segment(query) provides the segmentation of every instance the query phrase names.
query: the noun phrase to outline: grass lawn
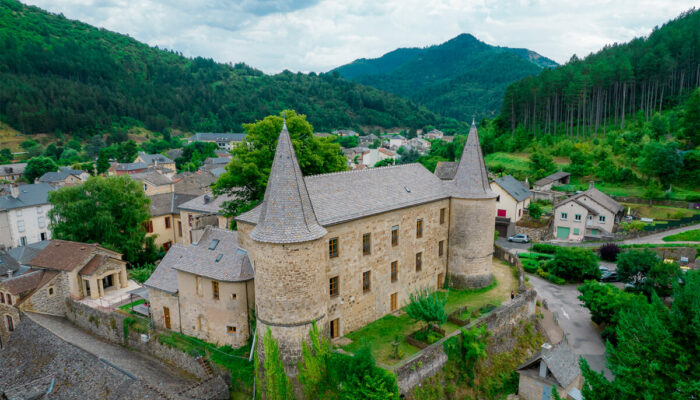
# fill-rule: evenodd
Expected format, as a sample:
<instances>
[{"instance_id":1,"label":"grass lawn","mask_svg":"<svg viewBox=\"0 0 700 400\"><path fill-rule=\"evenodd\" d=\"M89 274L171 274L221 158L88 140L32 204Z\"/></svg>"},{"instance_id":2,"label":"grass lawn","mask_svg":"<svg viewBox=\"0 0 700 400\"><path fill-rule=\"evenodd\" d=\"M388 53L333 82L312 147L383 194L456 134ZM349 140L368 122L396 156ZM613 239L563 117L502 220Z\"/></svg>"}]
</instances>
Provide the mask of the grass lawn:
<instances>
[{"instance_id":1,"label":"grass lawn","mask_svg":"<svg viewBox=\"0 0 700 400\"><path fill-rule=\"evenodd\" d=\"M694 215L699 213L698 211L685 208L681 208L666 206L651 206L643 204L621 203L626 208L630 208L633 210L638 212L641 217L655 219L679 219L685 217L691 217Z\"/></svg>"},{"instance_id":2,"label":"grass lawn","mask_svg":"<svg viewBox=\"0 0 700 400\"><path fill-rule=\"evenodd\" d=\"M405 337L425 325L421 322L415 322L405 314L397 316L390 314L366 326L344 336L354 341L350 344L342 347L345 351L354 352L366 343L370 346L373 355L380 364L391 365L400 361L392 357L393 349L392 344L398 336L399 350L402 354L402 359L415 353L420 350L405 342ZM509 299L511 290L517 289L517 281L513 276L509 266L502 263L498 260L494 260L494 274L496 278L496 283L489 287L475 291L450 289L445 310L449 313L462 306L468 306L470 312L486 304L500 305L504 301ZM448 322L440 326L448 334L458 329L457 325Z\"/></svg>"},{"instance_id":3,"label":"grass lawn","mask_svg":"<svg viewBox=\"0 0 700 400\"><path fill-rule=\"evenodd\" d=\"M662 240L666 242L683 241L696 241L700 242L700 229L695 229L664 237Z\"/></svg>"},{"instance_id":4,"label":"grass lawn","mask_svg":"<svg viewBox=\"0 0 700 400\"><path fill-rule=\"evenodd\" d=\"M130 312L132 306L136 306L142 304L144 304L146 301L144 299L140 299L130 303L126 304L119 307L119 309L124 310L122 311Z\"/></svg>"},{"instance_id":5,"label":"grass lawn","mask_svg":"<svg viewBox=\"0 0 700 400\"><path fill-rule=\"evenodd\" d=\"M508 172L514 172L527 173L529 170L528 159L528 155L499 152L495 152L485 156L485 163L488 168L494 170L495 170L498 165Z\"/></svg>"}]
</instances>

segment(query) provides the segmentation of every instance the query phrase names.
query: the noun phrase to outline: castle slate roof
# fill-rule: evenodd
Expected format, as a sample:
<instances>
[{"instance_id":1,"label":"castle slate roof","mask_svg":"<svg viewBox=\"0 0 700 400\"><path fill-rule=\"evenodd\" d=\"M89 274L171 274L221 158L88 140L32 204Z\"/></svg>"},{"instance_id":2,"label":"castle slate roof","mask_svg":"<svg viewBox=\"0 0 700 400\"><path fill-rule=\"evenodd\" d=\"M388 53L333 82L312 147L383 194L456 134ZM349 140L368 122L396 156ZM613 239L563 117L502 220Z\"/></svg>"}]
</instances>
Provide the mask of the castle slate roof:
<instances>
[{"instance_id":1,"label":"castle slate roof","mask_svg":"<svg viewBox=\"0 0 700 400\"><path fill-rule=\"evenodd\" d=\"M144 286L174 294L178 293L177 278L177 274L173 267L188 260L188 247L181 244L175 244L169 248L165 256L160 262L155 270L144 284Z\"/></svg>"},{"instance_id":2,"label":"castle slate roof","mask_svg":"<svg viewBox=\"0 0 700 400\"><path fill-rule=\"evenodd\" d=\"M8 250L7 253L15 259L20 265L25 265L50 243L50 240L45 240L39 242L31 243L24 246L20 246Z\"/></svg>"},{"instance_id":3,"label":"castle slate roof","mask_svg":"<svg viewBox=\"0 0 700 400\"><path fill-rule=\"evenodd\" d=\"M524 370L534 366L537 361L545 362L548 370L560 386L566 388L577 377L581 374L578 362L578 358L564 341L550 348L544 347L524 363L516 369L519 371Z\"/></svg>"},{"instance_id":4,"label":"castle slate roof","mask_svg":"<svg viewBox=\"0 0 700 400\"><path fill-rule=\"evenodd\" d=\"M254 275L252 265L246 251L238 247L238 232L209 226L205 230L197 243L186 247L187 254L171 266L174 270L182 271L220 281L231 282L239 282L253 279Z\"/></svg>"},{"instance_id":5,"label":"castle slate roof","mask_svg":"<svg viewBox=\"0 0 700 400\"><path fill-rule=\"evenodd\" d=\"M458 162L445 162L441 161L436 165L435 174L438 177L443 180L452 180L455 175L457 170Z\"/></svg>"},{"instance_id":6,"label":"castle slate roof","mask_svg":"<svg viewBox=\"0 0 700 400\"><path fill-rule=\"evenodd\" d=\"M449 197L441 180L420 164L414 163L400 165L339 172L305 177L305 181L315 213L321 225L328 226L392 210L421 204ZM240 215L235 219L255 224L261 208L259 207Z\"/></svg>"},{"instance_id":7,"label":"castle slate roof","mask_svg":"<svg viewBox=\"0 0 700 400\"><path fill-rule=\"evenodd\" d=\"M466 199L482 199L495 198L496 194L491 190L479 141L477 129L473 121L454 177L450 182L450 193L452 197Z\"/></svg>"},{"instance_id":8,"label":"castle slate roof","mask_svg":"<svg viewBox=\"0 0 700 400\"><path fill-rule=\"evenodd\" d=\"M115 169L115 170L122 171L132 171L136 170L145 169L149 166L145 163L141 162L136 162L132 163L117 163L113 164Z\"/></svg>"},{"instance_id":9,"label":"castle slate roof","mask_svg":"<svg viewBox=\"0 0 700 400\"><path fill-rule=\"evenodd\" d=\"M511 175L507 175L495 179L495 182L509 194L518 202L522 201L530 197L530 191L524 187L522 183L517 180Z\"/></svg>"},{"instance_id":10,"label":"castle slate roof","mask_svg":"<svg viewBox=\"0 0 700 400\"><path fill-rule=\"evenodd\" d=\"M236 197L224 194L216 197L210 194L205 194L183 203L178 206L178 209L186 211L192 211L213 214L219 214L221 210L221 206L226 202L232 200ZM209 198L208 202L206 199L207 195Z\"/></svg>"},{"instance_id":11,"label":"castle slate roof","mask_svg":"<svg viewBox=\"0 0 700 400\"><path fill-rule=\"evenodd\" d=\"M19 195L16 199L10 195L0 196L0 210L9 210L22 208L39 205L48 204L48 192L54 190L48 183L36 183L32 184L22 185L18 186Z\"/></svg>"},{"instance_id":12,"label":"castle slate roof","mask_svg":"<svg viewBox=\"0 0 700 400\"><path fill-rule=\"evenodd\" d=\"M277 146L257 224L250 234L251 239L259 242L276 243L297 243L318 239L327 233L325 229L320 226L315 215L306 185L298 163L293 145L285 121L277 142Z\"/></svg>"}]
</instances>

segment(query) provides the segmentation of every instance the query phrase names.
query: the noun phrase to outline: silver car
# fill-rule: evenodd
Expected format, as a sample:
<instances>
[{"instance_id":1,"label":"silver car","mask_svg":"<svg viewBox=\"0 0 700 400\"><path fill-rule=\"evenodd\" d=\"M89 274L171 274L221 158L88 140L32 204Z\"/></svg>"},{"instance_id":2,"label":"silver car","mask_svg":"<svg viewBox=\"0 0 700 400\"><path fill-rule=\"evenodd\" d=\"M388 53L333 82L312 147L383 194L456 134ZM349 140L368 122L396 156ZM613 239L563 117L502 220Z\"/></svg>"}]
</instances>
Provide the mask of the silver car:
<instances>
[{"instance_id":1,"label":"silver car","mask_svg":"<svg viewBox=\"0 0 700 400\"><path fill-rule=\"evenodd\" d=\"M525 243L529 243L531 240L527 234L518 234L511 236L506 239L510 242Z\"/></svg>"}]
</instances>

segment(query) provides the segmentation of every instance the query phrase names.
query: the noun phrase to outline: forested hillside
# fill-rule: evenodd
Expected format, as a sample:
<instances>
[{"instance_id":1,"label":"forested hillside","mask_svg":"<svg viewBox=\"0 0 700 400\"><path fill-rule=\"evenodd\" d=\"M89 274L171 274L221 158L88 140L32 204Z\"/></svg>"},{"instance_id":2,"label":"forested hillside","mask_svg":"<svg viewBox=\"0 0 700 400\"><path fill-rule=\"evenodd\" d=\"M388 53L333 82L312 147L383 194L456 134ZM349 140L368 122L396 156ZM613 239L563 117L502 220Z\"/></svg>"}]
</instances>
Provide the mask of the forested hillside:
<instances>
[{"instance_id":1,"label":"forested hillside","mask_svg":"<svg viewBox=\"0 0 700 400\"><path fill-rule=\"evenodd\" d=\"M493 117L500 108L503 94L508 84L523 77L538 74L542 69L557 66L555 62L527 49L515 49L491 46L468 34L462 34L442 44L425 48L404 48L393 51L375 59L360 59L336 69L343 77L409 98L440 114L464 120L474 117Z\"/></svg>"},{"instance_id":2,"label":"forested hillside","mask_svg":"<svg viewBox=\"0 0 700 400\"><path fill-rule=\"evenodd\" d=\"M252 122L285 109L293 109L305 115L318 131L341 127L379 126L384 127L421 127L427 124L448 124L446 120L425 108L393 95L348 81L335 74L306 74L286 72L270 76L243 64L229 65L202 58L186 58L177 53L147 46L127 36L101 29L10 0L0 0L0 120L25 133L46 133L69 132L82 138L118 126L143 124L150 130L158 131L173 128L189 131L240 131L242 123Z\"/></svg>"},{"instance_id":3,"label":"forested hillside","mask_svg":"<svg viewBox=\"0 0 700 400\"><path fill-rule=\"evenodd\" d=\"M647 122L658 111L679 105L700 83L700 12L691 10L652 32L648 37L635 39L628 43L611 45L581 60L574 57L565 65L555 69L545 70L537 76L523 79L509 86L504 97L500 123L503 129L515 130L518 125L530 133L563 134L575 138L584 138L604 133L607 124L625 129L626 115L640 113Z\"/></svg>"}]
</instances>

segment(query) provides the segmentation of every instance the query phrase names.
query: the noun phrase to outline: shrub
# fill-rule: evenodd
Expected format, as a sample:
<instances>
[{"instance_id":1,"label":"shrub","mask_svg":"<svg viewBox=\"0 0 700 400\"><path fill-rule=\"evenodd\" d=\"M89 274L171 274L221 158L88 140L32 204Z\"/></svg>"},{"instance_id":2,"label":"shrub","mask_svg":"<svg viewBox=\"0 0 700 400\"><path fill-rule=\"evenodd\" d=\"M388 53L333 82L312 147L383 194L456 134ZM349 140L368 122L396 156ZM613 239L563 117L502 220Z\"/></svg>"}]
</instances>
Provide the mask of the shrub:
<instances>
[{"instance_id":1,"label":"shrub","mask_svg":"<svg viewBox=\"0 0 700 400\"><path fill-rule=\"evenodd\" d=\"M531 273L535 273L538 267L538 262L534 260L530 259L522 259L521 262L522 262L523 268L526 272Z\"/></svg>"},{"instance_id":2,"label":"shrub","mask_svg":"<svg viewBox=\"0 0 700 400\"><path fill-rule=\"evenodd\" d=\"M606 261L613 262L617 260L617 257L621 250L616 244L612 243L607 243L600 247L599 252L602 259Z\"/></svg>"},{"instance_id":3,"label":"shrub","mask_svg":"<svg viewBox=\"0 0 700 400\"><path fill-rule=\"evenodd\" d=\"M426 323L428 329L430 329L431 323L435 323L442 324L446 321L447 317L444 307L447 301L447 297L438 292L432 291L428 288L424 288L408 295L410 300L404 309L407 315L413 319L418 321L422 321Z\"/></svg>"},{"instance_id":4,"label":"shrub","mask_svg":"<svg viewBox=\"0 0 700 400\"><path fill-rule=\"evenodd\" d=\"M547 263L547 271L561 278L571 281L580 282L586 279L599 279L601 273L597 264L597 258L591 250L584 248L576 248L560 247L556 250L554 259Z\"/></svg>"},{"instance_id":5,"label":"shrub","mask_svg":"<svg viewBox=\"0 0 700 400\"><path fill-rule=\"evenodd\" d=\"M554 254L556 250L559 246L554 245L545 243L534 243L532 247L532 251L540 253L553 254Z\"/></svg>"},{"instance_id":6,"label":"shrub","mask_svg":"<svg viewBox=\"0 0 700 400\"><path fill-rule=\"evenodd\" d=\"M532 201L528 207L528 213L530 217L534 219L538 219L542 216L543 212L543 211L542 207L538 204Z\"/></svg>"}]
</instances>

